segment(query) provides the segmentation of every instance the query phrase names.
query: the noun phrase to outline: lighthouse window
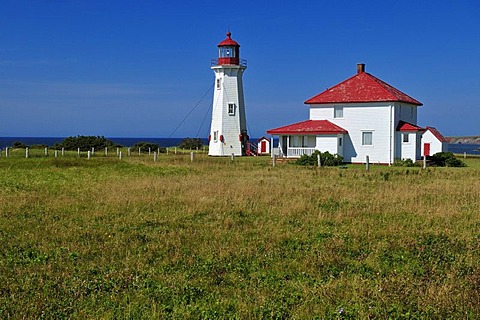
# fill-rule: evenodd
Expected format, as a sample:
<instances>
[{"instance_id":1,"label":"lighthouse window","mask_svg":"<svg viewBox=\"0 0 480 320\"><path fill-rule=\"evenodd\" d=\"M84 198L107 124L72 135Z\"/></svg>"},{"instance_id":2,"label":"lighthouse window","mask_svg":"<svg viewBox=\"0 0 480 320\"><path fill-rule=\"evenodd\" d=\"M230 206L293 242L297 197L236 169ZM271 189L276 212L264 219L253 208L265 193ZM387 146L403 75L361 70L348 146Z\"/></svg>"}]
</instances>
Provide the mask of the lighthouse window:
<instances>
[{"instance_id":1,"label":"lighthouse window","mask_svg":"<svg viewBox=\"0 0 480 320\"><path fill-rule=\"evenodd\" d=\"M230 115L234 115L235 113L235 104L233 103L229 103L228 106L228 114Z\"/></svg>"},{"instance_id":2,"label":"lighthouse window","mask_svg":"<svg viewBox=\"0 0 480 320\"><path fill-rule=\"evenodd\" d=\"M216 89L220 89L221 87L221 80L222 79L218 78L216 80Z\"/></svg>"},{"instance_id":3,"label":"lighthouse window","mask_svg":"<svg viewBox=\"0 0 480 320\"><path fill-rule=\"evenodd\" d=\"M218 140L218 131L214 131L213 134L213 138L214 142L217 142Z\"/></svg>"}]
</instances>

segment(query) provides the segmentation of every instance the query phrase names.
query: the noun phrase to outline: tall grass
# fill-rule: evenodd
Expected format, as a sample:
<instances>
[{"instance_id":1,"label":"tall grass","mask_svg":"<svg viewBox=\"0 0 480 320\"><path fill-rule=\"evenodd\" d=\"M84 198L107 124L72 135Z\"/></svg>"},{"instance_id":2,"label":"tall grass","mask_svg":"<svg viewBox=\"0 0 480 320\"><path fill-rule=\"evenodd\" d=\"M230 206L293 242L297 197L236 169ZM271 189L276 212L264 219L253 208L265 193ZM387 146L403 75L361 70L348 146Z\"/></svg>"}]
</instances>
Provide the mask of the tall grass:
<instances>
[{"instance_id":1,"label":"tall grass","mask_svg":"<svg viewBox=\"0 0 480 320\"><path fill-rule=\"evenodd\" d=\"M199 154L192 164L188 155L161 155L156 163L148 157L77 159L73 157L23 159L19 157L0 160L0 315L4 318L271 318L477 318L480 314L480 199L480 172L474 158L467 168L399 168L377 167L369 172L354 166L347 169L302 167L286 164L272 168L268 158L210 158Z\"/></svg>"}]
</instances>

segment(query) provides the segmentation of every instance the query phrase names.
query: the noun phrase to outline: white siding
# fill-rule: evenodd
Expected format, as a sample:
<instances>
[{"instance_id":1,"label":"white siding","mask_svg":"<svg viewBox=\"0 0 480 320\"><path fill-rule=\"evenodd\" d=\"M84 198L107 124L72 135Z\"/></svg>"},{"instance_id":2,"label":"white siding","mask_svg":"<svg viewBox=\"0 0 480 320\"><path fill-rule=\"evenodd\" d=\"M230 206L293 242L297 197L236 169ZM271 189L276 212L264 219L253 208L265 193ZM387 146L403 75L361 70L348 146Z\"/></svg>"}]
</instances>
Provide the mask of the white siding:
<instances>
[{"instance_id":1,"label":"white siding","mask_svg":"<svg viewBox=\"0 0 480 320\"><path fill-rule=\"evenodd\" d=\"M241 143L239 139L242 130L246 130L246 124L242 77L245 67L227 65L229 66L216 66L211 69L215 72L215 85L212 112L212 119L210 132L211 140L209 144L209 155L218 156L228 156L233 153L238 156L242 155ZM228 112L228 103L235 103L235 112L232 116ZM213 137L215 131L218 131L218 137L223 136L224 140L222 143L220 140L214 141ZM220 88L217 90L217 81L220 80Z\"/></svg>"},{"instance_id":2,"label":"white siding","mask_svg":"<svg viewBox=\"0 0 480 320\"><path fill-rule=\"evenodd\" d=\"M357 104L340 104L310 105L310 120L319 120L326 119L348 131L348 135L345 135L344 142L343 156L346 162L364 163L368 154L371 163L388 163L393 162L393 158L394 128L391 122L391 105L388 103L361 103ZM371 131L373 135L373 144L370 146L362 146L362 132ZM334 118L334 105L343 106L343 118Z\"/></svg>"},{"instance_id":3,"label":"white siding","mask_svg":"<svg viewBox=\"0 0 480 320\"><path fill-rule=\"evenodd\" d=\"M327 151L332 154L337 154L338 152L338 146L337 148L338 140L337 135L320 135L316 137L316 146L315 148L323 153Z\"/></svg>"},{"instance_id":4,"label":"white siding","mask_svg":"<svg viewBox=\"0 0 480 320\"><path fill-rule=\"evenodd\" d=\"M447 143L443 143L436 138L431 131L428 130L423 133L421 141L421 153L423 156L424 152L424 143L430 143L430 155L432 155L439 152L447 152L448 150Z\"/></svg>"}]
</instances>

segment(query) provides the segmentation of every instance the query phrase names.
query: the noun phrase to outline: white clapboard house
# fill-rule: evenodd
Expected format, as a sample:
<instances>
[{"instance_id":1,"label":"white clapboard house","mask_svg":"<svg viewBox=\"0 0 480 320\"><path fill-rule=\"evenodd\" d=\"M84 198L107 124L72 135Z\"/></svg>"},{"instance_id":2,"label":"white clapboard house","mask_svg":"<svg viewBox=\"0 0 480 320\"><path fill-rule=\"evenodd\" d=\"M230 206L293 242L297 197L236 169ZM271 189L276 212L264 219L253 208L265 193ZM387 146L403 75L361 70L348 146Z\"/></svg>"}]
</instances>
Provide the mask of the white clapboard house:
<instances>
[{"instance_id":1,"label":"white clapboard house","mask_svg":"<svg viewBox=\"0 0 480 320\"><path fill-rule=\"evenodd\" d=\"M299 157L304 154L311 154L316 150L325 151L343 156L345 162L358 163L365 163L367 155L371 163L392 164L397 159L408 159L417 160L422 157L422 135L426 130L417 125L417 110L422 103L388 84L365 71L365 64L357 64L357 73L346 80L305 101L310 108L310 119L266 131L269 135L278 136L279 141L278 148L272 151L278 156L292 158Z\"/></svg>"}]
</instances>

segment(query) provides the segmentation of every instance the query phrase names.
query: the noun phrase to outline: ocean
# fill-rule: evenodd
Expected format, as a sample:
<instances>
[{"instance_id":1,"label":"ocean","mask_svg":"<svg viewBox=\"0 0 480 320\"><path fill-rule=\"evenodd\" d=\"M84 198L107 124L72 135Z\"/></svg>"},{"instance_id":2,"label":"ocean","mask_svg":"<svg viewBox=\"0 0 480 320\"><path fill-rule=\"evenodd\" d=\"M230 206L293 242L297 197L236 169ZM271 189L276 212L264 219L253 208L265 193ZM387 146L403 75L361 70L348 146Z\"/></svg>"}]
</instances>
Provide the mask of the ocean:
<instances>
[{"instance_id":1,"label":"ocean","mask_svg":"<svg viewBox=\"0 0 480 320\"><path fill-rule=\"evenodd\" d=\"M0 137L0 148L3 149L10 146L15 142L21 142L27 145L43 145L52 146L56 143L60 143L65 138L61 137ZM111 140L115 143L123 146L130 147L139 142L150 142L159 144L160 147L171 147L179 145L183 138L125 138L105 137L110 140ZM449 144L448 147L451 152L459 154L463 154L466 153L472 155L480 155L480 144ZM205 145L208 145L208 138L201 138ZM258 141L254 137L251 141ZM277 141L275 140L273 145L277 145Z\"/></svg>"}]
</instances>

